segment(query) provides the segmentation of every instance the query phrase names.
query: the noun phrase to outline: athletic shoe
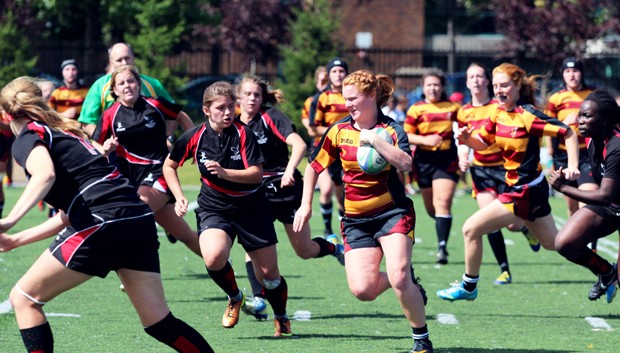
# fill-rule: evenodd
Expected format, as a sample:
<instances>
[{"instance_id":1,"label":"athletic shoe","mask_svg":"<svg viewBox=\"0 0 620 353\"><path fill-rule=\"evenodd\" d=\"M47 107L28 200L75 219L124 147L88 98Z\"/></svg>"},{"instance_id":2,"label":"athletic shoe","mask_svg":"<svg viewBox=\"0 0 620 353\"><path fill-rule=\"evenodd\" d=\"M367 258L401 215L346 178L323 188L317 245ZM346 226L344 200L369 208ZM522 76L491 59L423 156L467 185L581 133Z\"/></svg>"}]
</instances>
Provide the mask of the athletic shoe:
<instances>
[{"instance_id":1,"label":"athletic shoe","mask_svg":"<svg viewBox=\"0 0 620 353\"><path fill-rule=\"evenodd\" d=\"M330 234L325 236L325 239L329 242L335 245L336 249L336 253L332 255L336 257L340 264L344 266L345 262L344 255L344 246L336 234Z\"/></svg>"},{"instance_id":2,"label":"athletic shoe","mask_svg":"<svg viewBox=\"0 0 620 353\"><path fill-rule=\"evenodd\" d=\"M287 317L284 317L280 318L275 318L274 320L275 332L274 337L277 337L292 336L292 333L290 321Z\"/></svg>"},{"instance_id":3,"label":"athletic shoe","mask_svg":"<svg viewBox=\"0 0 620 353\"><path fill-rule=\"evenodd\" d=\"M457 284L452 284L451 288L440 290L435 293L442 299L450 301L461 300L467 300L471 301L477 298L478 292L477 288L470 292L465 290L462 282Z\"/></svg>"},{"instance_id":4,"label":"athletic shoe","mask_svg":"<svg viewBox=\"0 0 620 353\"><path fill-rule=\"evenodd\" d=\"M502 285L509 284L512 282L511 275L508 271L503 271L497 279L495 279L494 283L498 285Z\"/></svg>"},{"instance_id":5,"label":"athletic shoe","mask_svg":"<svg viewBox=\"0 0 620 353\"><path fill-rule=\"evenodd\" d=\"M437 254L437 258L436 263L440 264L444 264L444 265L448 263L448 253L446 249L444 248L440 248Z\"/></svg>"},{"instance_id":6,"label":"athletic shoe","mask_svg":"<svg viewBox=\"0 0 620 353\"><path fill-rule=\"evenodd\" d=\"M588 299L592 301L599 299L603 294L606 294L607 302L611 303L616 293L617 289L616 283L618 278L617 275L617 264L613 264L613 268L611 274L605 276L600 274L597 281L594 285L590 291L588 295Z\"/></svg>"},{"instance_id":7,"label":"athletic shoe","mask_svg":"<svg viewBox=\"0 0 620 353\"><path fill-rule=\"evenodd\" d=\"M234 302L229 298L226 309L223 316L222 320L222 324L224 328L232 328L238 323L240 310L245 304L245 296L242 292L242 298L238 301Z\"/></svg>"},{"instance_id":8,"label":"athletic shoe","mask_svg":"<svg viewBox=\"0 0 620 353\"><path fill-rule=\"evenodd\" d=\"M427 337L426 339L418 340L414 340L414 345L413 350L409 353L432 353L434 352L433 348L432 343Z\"/></svg>"},{"instance_id":9,"label":"athletic shoe","mask_svg":"<svg viewBox=\"0 0 620 353\"><path fill-rule=\"evenodd\" d=\"M165 234L170 243L174 244L175 242L176 244L177 240L172 234L167 231L165 231Z\"/></svg>"},{"instance_id":10,"label":"athletic shoe","mask_svg":"<svg viewBox=\"0 0 620 353\"><path fill-rule=\"evenodd\" d=\"M267 320L268 316L266 311L267 307L267 304L264 298L260 297L254 297L246 300L245 304L242 309L245 314L254 316L258 321Z\"/></svg>"},{"instance_id":11,"label":"athletic shoe","mask_svg":"<svg viewBox=\"0 0 620 353\"><path fill-rule=\"evenodd\" d=\"M540 250L541 245L539 240L528 230L527 230L523 233L529 244L532 250L532 251L537 252Z\"/></svg>"},{"instance_id":12,"label":"athletic shoe","mask_svg":"<svg viewBox=\"0 0 620 353\"><path fill-rule=\"evenodd\" d=\"M428 298L425 290L423 286L420 284L421 280L419 277L415 277L414 270L413 266L411 266L411 274L413 283L417 286L423 299L424 306L426 306Z\"/></svg>"}]
</instances>

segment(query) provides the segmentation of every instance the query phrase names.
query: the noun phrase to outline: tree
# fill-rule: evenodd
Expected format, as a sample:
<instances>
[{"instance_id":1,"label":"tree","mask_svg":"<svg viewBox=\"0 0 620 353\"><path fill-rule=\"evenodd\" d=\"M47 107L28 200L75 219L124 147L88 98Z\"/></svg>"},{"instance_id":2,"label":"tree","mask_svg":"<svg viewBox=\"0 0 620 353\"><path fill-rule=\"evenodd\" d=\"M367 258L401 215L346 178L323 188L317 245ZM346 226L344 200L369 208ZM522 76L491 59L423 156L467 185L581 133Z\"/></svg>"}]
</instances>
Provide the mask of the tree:
<instances>
[{"instance_id":1,"label":"tree","mask_svg":"<svg viewBox=\"0 0 620 353\"><path fill-rule=\"evenodd\" d=\"M290 10L296 1L268 0L228 0L221 4L222 20L220 30L220 36L224 50L236 51L248 58L246 68L250 67L250 72L254 74L256 62L264 63L279 58L279 48L281 44L287 42L287 34L286 27L290 14Z\"/></svg>"},{"instance_id":2,"label":"tree","mask_svg":"<svg viewBox=\"0 0 620 353\"><path fill-rule=\"evenodd\" d=\"M325 0L305 1L303 7L294 9L292 18L289 23L291 38L291 43L281 48L283 59L281 63L281 76L277 81L277 86L286 92L286 102L282 107L283 111L292 118L298 128L302 127L300 119L300 112L307 97L315 93L314 73L317 66L326 64L330 58L336 56L339 45L333 35L338 30L339 22L329 1Z\"/></svg>"},{"instance_id":3,"label":"tree","mask_svg":"<svg viewBox=\"0 0 620 353\"><path fill-rule=\"evenodd\" d=\"M582 59L586 53L586 44L588 40L601 38L608 34L620 32L620 4L615 0L530 0L526 1L518 0L493 0L492 5L496 14L496 31L507 36L500 51L506 56L516 58L518 63L528 56L533 56L549 64L549 68L557 67L566 56L574 56Z\"/></svg>"},{"instance_id":4,"label":"tree","mask_svg":"<svg viewBox=\"0 0 620 353\"><path fill-rule=\"evenodd\" d=\"M32 54L28 39L22 30L11 10L7 10L0 20L1 25L0 28L0 87L3 87L12 80L17 77L25 75L32 74L38 58Z\"/></svg>"}]
</instances>

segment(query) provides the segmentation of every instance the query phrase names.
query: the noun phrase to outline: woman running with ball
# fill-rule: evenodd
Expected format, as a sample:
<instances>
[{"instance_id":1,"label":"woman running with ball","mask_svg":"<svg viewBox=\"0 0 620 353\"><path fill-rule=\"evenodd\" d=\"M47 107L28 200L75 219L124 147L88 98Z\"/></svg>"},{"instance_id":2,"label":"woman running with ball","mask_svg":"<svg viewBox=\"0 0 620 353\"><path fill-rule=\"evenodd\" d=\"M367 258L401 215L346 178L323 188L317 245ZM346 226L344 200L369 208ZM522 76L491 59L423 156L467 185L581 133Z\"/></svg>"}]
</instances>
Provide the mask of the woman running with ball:
<instances>
[{"instance_id":1,"label":"woman running with ball","mask_svg":"<svg viewBox=\"0 0 620 353\"><path fill-rule=\"evenodd\" d=\"M387 76L373 74L362 69L346 77L343 84L343 93L350 116L330 126L311 156L304 177L304 192L301 205L295 216L294 230L298 232L311 217L314 190L319 174L338 158L342 161L345 189L345 214L341 227L345 245L345 267L350 290L361 301L372 301L389 288L393 289L413 330L414 346L412 352L433 352L426 323L423 297L412 276L410 265L414 239L415 213L412 201L406 196L404 188L398 177L398 170L411 170L412 159L407 136L400 125L382 113L379 109L393 93L395 83ZM371 175L364 173L357 161L357 149L362 144L370 144L390 162L381 172ZM371 129L384 128L390 133L395 143L389 144ZM383 255L386 259L386 272L379 271Z\"/></svg>"}]
</instances>

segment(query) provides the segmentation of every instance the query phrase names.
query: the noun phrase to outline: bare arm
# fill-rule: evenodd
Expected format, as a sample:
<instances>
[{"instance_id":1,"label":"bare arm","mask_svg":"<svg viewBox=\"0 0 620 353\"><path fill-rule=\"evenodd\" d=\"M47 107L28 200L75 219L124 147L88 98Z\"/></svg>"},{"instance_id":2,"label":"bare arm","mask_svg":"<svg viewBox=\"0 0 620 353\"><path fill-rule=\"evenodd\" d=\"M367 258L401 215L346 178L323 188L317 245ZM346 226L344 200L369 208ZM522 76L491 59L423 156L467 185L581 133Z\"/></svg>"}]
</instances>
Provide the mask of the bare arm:
<instances>
[{"instance_id":1,"label":"bare arm","mask_svg":"<svg viewBox=\"0 0 620 353\"><path fill-rule=\"evenodd\" d=\"M281 187L290 186L294 184L294 173L296 169L300 163L305 153L306 145L302 138L296 133L291 133L286 139L287 144L292 147L291 153L286 169L282 178Z\"/></svg>"},{"instance_id":2,"label":"bare arm","mask_svg":"<svg viewBox=\"0 0 620 353\"><path fill-rule=\"evenodd\" d=\"M69 225L69 220L62 210L58 214L51 218L48 218L44 223L17 233L12 235L4 234L0 234L0 252L9 251L18 247L39 241L53 236L59 233L64 228Z\"/></svg>"},{"instance_id":3,"label":"bare arm","mask_svg":"<svg viewBox=\"0 0 620 353\"><path fill-rule=\"evenodd\" d=\"M300 206L295 214L293 226L294 231L297 232L301 231L302 228L305 223L308 222L312 215L312 204L315 186L317 182L319 174L309 165L307 165L304 175L304 179L303 192L302 200Z\"/></svg>"},{"instance_id":4,"label":"bare arm","mask_svg":"<svg viewBox=\"0 0 620 353\"><path fill-rule=\"evenodd\" d=\"M26 169L31 176L23 192L9 213L6 218L0 219L0 232L5 232L11 228L33 207L44 198L51 188L55 181L55 172L53 162L48 150L43 145L36 145L30 153L26 162Z\"/></svg>"},{"instance_id":5,"label":"bare arm","mask_svg":"<svg viewBox=\"0 0 620 353\"><path fill-rule=\"evenodd\" d=\"M169 155L164 162L164 164L162 167L162 172L169 188L176 200L175 205L175 211L177 215L181 217L185 216L188 210L188 201L183 192L178 176L177 170L180 164L170 159Z\"/></svg>"}]
</instances>

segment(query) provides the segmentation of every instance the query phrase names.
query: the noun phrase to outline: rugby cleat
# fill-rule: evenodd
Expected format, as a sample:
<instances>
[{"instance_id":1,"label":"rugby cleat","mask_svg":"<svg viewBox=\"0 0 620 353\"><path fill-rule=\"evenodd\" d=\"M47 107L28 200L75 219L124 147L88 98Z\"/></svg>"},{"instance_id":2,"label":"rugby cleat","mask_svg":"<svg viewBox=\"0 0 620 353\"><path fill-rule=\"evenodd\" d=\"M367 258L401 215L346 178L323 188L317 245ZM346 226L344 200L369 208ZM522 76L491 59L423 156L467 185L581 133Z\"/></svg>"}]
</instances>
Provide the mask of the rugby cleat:
<instances>
[{"instance_id":1,"label":"rugby cleat","mask_svg":"<svg viewBox=\"0 0 620 353\"><path fill-rule=\"evenodd\" d=\"M495 279L494 284L498 285L502 285L509 284L512 282L511 274L507 271L504 271Z\"/></svg>"},{"instance_id":2,"label":"rugby cleat","mask_svg":"<svg viewBox=\"0 0 620 353\"><path fill-rule=\"evenodd\" d=\"M411 274L413 283L417 286L423 299L423 302L425 306L426 306L428 299L426 292L426 291L422 285L420 284L421 280L419 277L415 277L414 270L413 266L411 266Z\"/></svg>"},{"instance_id":3,"label":"rugby cleat","mask_svg":"<svg viewBox=\"0 0 620 353\"><path fill-rule=\"evenodd\" d=\"M228 301L227 306L222 319L222 326L225 328L232 328L238 323L240 310L245 304L245 296L242 292L242 298L238 301L232 301L229 297Z\"/></svg>"},{"instance_id":4,"label":"rugby cleat","mask_svg":"<svg viewBox=\"0 0 620 353\"><path fill-rule=\"evenodd\" d=\"M409 353L432 353L434 352L433 348L432 343L427 337L426 339L418 340L414 340L414 345L413 350Z\"/></svg>"},{"instance_id":5,"label":"rugby cleat","mask_svg":"<svg viewBox=\"0 0 620 353\"><path fill-rule=\"evenodd\" d=\"M268 316L267 311L267 304L264 298L258 297L254 297L246 300L245 304L242 309L243 312L248 315L254 316L258 321L267 320Z\"/></svg>"},{"instance_id":6,"label":"rugby cleat","mask_svg":"<svg viewBox=\"0 0 620 353\"><path fill-rule=\"evenodd\" d=\"M465 300L472 301L477 298L478 292L477 288L470 292L465 290L462 283L454 283L450 288L436 291L436 294L442 299L450 301Z\"/></svg>"},{"instance_id":7,"label":"rugby cleat","mask_svg":"<svg viewBox=\"0 0 620 353\"><path fill-rule=\"evenodd\" d=\"M329 242L335 245L336 251L333 255L335 256L340 264L344 266L345 262L344 255L344 246L336 234L330 234L325 236L325 239Z\"/></svg>"},{"instance_id":8,"label":"rugby cleat","mask_svg":"<svg viewBox=\"0 0 620 353\"><path fill-rule=\"evenodd\" d=\"M607 302L610 303L612 302L616 294L617 288L617 264L613 264L612 272L607 275L599 275L597 281L591 289L588 295L588 299L592 301L599 299L605 293Z\"/></svg>"},{"instance_id":9,"label":"rugby cleat","mask_svg":"<svg viewBox=\"0 0 620 353\"><path fill-rule=\"evenodd\" d=\"M446 249L444 248L440 248L438 251L436 258L436 263L445 265L446 264L448 263L448 253Z\"/></svg>"},{"instance_id":10,"label":"rugby cleat","mask_svg":"<svg viewBox=\"0 0 620 353\"><path fill-rule=\"evenodd\" d=\"M540 250L541 245L539 240L528 230L527 230L523 232L523 234L528 242L532 251L537 252Z\"/></svg>"},{"instance_id":11,"label":"rugby cleat","mask_svg":"<svg viewBox=\"0 0 620 353\"><path fill-rule=\"evenodd\" d=\"M287 317L283 317L279 318L275 318L274 320L275 332L274 337L279 337L292 336L292 333L290 321Z\"/></svg>"}]
</instances>

